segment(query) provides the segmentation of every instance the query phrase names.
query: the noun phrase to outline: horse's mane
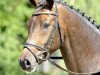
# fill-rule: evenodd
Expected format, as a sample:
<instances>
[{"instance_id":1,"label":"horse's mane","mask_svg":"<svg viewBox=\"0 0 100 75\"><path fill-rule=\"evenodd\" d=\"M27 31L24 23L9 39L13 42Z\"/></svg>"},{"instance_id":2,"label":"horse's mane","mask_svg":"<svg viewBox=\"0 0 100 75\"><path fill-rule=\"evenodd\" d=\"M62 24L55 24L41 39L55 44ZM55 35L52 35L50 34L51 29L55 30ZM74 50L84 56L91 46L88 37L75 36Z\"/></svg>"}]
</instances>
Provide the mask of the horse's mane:
<instances>
[{"instance_id":1,"label":"horse's mane","mask_svg":"<svg viewBox=\"0 0 100 75\"><path fill-rule=\"evenodd\" d=\"M81 15L81 16L87 20L94 26L99 29L100 29L100 25L96 24L96 21L92 19L92 18L88 16L83 12L80 11L80 9L77 9L72 6L73 5L68 5L67 2L64 2L64 3L60 1L56 2L62 4L65 8L68 7L68 8L73 10L77 13Z\"/></svg>"}]
</instances>

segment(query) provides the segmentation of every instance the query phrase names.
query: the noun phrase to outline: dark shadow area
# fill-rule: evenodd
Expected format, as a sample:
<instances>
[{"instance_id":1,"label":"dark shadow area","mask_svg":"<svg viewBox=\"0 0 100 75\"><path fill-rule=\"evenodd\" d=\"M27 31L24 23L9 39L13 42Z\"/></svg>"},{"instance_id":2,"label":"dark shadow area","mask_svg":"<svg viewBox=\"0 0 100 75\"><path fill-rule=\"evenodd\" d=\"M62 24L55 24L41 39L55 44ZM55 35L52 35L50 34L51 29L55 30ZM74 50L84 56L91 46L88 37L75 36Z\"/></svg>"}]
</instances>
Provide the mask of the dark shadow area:
<instances>
[{"instance_id":1,"label":"dark shadow area","mask_svg":"<svg viewBox=\"0 0 100 75\"><path fill-rule=\"evenodd\" d=\"M100 75L100 72L96 73L91 75Z\"/></svg>"}]
</instances>

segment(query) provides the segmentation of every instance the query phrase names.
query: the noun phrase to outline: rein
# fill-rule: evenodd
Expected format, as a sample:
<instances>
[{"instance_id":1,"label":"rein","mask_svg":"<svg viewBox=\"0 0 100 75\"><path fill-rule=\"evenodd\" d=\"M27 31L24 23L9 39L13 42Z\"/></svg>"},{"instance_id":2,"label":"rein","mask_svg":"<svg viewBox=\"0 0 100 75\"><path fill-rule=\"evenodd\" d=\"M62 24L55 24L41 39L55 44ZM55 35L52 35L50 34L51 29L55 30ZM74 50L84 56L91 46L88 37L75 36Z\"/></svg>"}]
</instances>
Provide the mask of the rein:
<instances>
[{"instance_id":1,"label":"rein","mask_svg":"<svg viewBox=\"0 0 100 75\"><path fill-rule=\"evenodd\" d=\"M62 59L62 57L50 57L49 50L49 49L52 45L53 44L54 36L57 30L59 31L60 41L60 46L62 46L64 40L62 35L62 31L59 23L58 14L57 5L55 4L56 5L56 9L55 13L47 12L37 12L33 14L32 15L32 16L36 16L44 14L42 15L53 15L55 18L55 22L53 26L53 28L47 41L43 46L41 46L27 42L24 44L24 48L28 49L33 55L35 58L37 63L40 64L40 60L46 61L47 60L52 64L62 70L66 72L68 72L72 74L82 74L80 75L89 74L93 74L97 72L83 73L79 73L71 71L67 69L65 69L60 66L51 59ZM43 59L40 58L35 55L35 53L33 53L31 49L30 48L30 47L34 47L39 50L43 52L41 53L46 53L47 55L47 57Z\"/></svg>"}]
</instances>

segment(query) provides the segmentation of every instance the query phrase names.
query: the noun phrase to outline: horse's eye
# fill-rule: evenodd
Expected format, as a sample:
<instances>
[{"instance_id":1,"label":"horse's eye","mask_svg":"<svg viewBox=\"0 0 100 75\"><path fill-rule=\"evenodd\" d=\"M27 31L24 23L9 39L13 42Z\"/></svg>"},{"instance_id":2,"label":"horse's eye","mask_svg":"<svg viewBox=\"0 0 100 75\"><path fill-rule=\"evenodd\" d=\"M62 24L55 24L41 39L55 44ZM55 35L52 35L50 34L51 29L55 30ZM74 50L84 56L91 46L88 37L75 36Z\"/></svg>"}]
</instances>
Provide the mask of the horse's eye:
<instances>
[{"instance_id":1,"label":"horse's eye","mask_svg":"<svg viewBox=\"0 0 100 75\"><path fill-rule=\"evenodd\" d=\"M47 29L50 25L49 23L45 23L43 26L43 29Z\"/></svg>"}]
</instances>

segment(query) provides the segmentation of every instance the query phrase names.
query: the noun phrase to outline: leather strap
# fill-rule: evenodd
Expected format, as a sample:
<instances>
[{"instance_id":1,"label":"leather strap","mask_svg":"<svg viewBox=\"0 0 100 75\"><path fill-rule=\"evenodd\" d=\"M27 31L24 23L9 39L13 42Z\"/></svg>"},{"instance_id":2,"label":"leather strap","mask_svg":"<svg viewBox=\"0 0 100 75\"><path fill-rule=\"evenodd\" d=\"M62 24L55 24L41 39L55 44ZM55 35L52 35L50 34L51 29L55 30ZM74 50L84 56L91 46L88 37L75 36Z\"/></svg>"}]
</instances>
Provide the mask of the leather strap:
<instances>
[{"instance_id":1,"label":"leather strap","mask_svg":"<svg viewBox=\"0 0 100 75\"><path fill-rule=\"evenodd\" d=\"M93 74L97 73L98 72L94 72L84 73L79 73L71 71L72 70L65 69L59 65L50 58L48 60L51 64L64 71L72 74L78 75L82 75Z\"/></svg>"}]
</instances>

